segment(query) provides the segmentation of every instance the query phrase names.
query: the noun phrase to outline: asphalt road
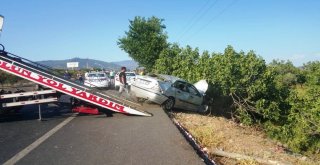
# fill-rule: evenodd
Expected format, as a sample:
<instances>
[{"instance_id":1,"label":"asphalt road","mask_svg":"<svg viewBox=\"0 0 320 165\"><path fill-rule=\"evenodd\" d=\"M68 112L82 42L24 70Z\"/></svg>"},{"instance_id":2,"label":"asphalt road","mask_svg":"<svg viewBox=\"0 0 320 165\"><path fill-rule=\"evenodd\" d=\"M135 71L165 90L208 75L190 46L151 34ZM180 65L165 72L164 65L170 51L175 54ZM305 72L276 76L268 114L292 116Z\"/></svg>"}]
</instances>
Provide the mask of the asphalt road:
<instances>
[{"instance_id":1,"label":"asphalt road","mask_svg":"<svg viewBox=\"0 0 320 165\"><path fill-rule=\"evenodd\" d=\"M149 117L129 116L116 113L111 118L104 115L86 116L77 116L25 156L16 163L18 164L25 165L34 164L87 164L137 164L141 165L146 164L190 164L195 165L200 164L204 164L201 159L187 142L162 109L156 105L148 105L143 108L149 112L153 113L154 117ZM38 121L38 106L26 106L19 114L13 115L0 116L0 164L4 163L56 126L71 116L69 107L60 107L51 105L43 108L43 114L45 121Z\"/></svg>"}]
</instances>

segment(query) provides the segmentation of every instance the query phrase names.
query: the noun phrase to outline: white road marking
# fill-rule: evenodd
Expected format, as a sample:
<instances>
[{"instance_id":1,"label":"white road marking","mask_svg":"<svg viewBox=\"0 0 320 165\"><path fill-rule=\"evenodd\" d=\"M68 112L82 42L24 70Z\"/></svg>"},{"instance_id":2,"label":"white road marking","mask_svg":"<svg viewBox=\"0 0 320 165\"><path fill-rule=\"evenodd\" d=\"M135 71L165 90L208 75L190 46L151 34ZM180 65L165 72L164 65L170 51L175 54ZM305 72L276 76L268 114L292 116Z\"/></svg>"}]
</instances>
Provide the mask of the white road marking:
<instances>
[{"instance_id":1,"label":"white road marking","mask_svg":"<svg viewBox=\"0 0 320 165\"><path fill-rule=\"evenodd\" d=\"M10 159L6 161L3 165L11 165L15 164L24 157L37 147L47 139L55 133L60 129L67 124L77 116L74 114L66 119L58 125L45 134L34 142L18 153Z\"/></svg>"}]
</instances>

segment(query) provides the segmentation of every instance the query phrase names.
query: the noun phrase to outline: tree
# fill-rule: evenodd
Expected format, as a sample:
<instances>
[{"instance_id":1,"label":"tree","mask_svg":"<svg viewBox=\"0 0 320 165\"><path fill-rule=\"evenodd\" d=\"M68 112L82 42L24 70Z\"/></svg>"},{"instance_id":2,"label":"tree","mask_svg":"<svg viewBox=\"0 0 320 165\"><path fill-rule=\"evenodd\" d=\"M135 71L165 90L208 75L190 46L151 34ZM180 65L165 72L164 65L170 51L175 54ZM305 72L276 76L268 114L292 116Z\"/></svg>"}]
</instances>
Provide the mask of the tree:
<instances>
[{"instance_id":1,"label":"tree","mask_svg":"<svg viewBox=\"0 0 320 165\"><path fill-rule=\"evenodd\" d=\"M175 61L175 58L180 54L182 50L179 46L179 45L175 43L169 45L168 48L164 49L161 53L159 57L159 59L157 59L153 68L155 73L158 73L172 75L174 70L173 65L178 61Z\"/></svg>"},{"instance_id":2,"label":"tree","mask_svg":"<svg viewBox=\"0 0 320 165\"><path fill-rule=\"evenodd\" d=\"M300 86L301 88L303 84L306 83L307 79L306 81L306 76L302 73L300 73L296 75L297 79L297 83L301 85Z\"/></svg>"},{"instance_id":3,"label":"tree","mask_svg":"<svg viewBox=\"0 0 320 165\"><path fill-rule=\"evenodd\" d=\"M270 63L269 67L271 67L274 71L276 75L276 81L278 86L285 86L289 87L294 85L298 83L300 83L300 84L303 83L303 77L300 76L300 72L302 71L295 67L291 61L286 61L282 60L280 61L274 60ZM299 82L298 82L298 78L299 78ZM300 77L297 76L299 75Z\"/></svg>"},{"instance_id":4,"label":"tree","mask_svg":"<svg viewBox=\"0 0 320 165\"><path fill-rule=\"evenodd\" d=\"M196 82L197 80L197 78L195 76L195 68L197 67L197 63L199 58L199 52L198 48L192 49L189 45L185 48L183 48L180 54L174 58L175 63L173 65L173 70L174 70L172 74L176 76L184 79L190 82Z\"/></svg>"},{"instance_id":5,"label":"tree","mask_svg":"<svg viewBox=\"0 0 320 165\"><path fill-rule=\"evenodd\" d=\"M299 96L296 92L292 92L292 93L288 100L290 101L291 108L289 109L289 113L283 125L274 130L279 130L276 137L280 140L288 144L289 147L294 151L299 152L316 153L320 153L320 86L313 86L307 89L306 93L303 97Z\"/></svg>"},{"instance_id":6,"label":"tree","mask_svg":"<svg viewBox=\"0 0 320 165\"><path fill-rule=\"evenodd\" d=\"M118 44L120 48L129 54L129 56L139 63L139 65L144 67L148 70L152 69L161 52L168 47L167 39L167 35L164 31L165 25L161 23L165 20L156 17L152 17L147 19L138 16L134 18L135 19L130 21L129 31L125 32L125 36L119 39L117 44Z\"/></svg>"},{"instance_id":7,"label":"tree","mask_svg":"<svg viewBox=\"0 0 320 165\"><path fill-rule=\"evenodd\" d=\"M4 71L0 71L0 83L2 87L4 84L10 84L12 85L22 80L23 79L19 77L5 72Z\"/></svg>"},{"instance_id":8,"label":"tree","mask_svg":"<svg viewBox=\"0 0 320 165\"><path fill-rule=\"evenodd\" d=\"M214 53L210 54L205 50L200 57L198 49L192 49L189 45L185 48L180 48L176 43L163 50L153 69L158 73L172 74L193 83L201 79L205 79L209 82L210 87L206 94L213 98L214 102L220 98L223 98L223 105L232 109L231 114L233 118L242 123L247 124L257 124L263 127L268 135L288 145L294 151L312 153L320 153L320 88L319 84L320 80L320 62L311 62L303 66L304 70L294 67L290 61L273 61L270 65L266 65L265 61L260 57L256 55L253 51L245 52L236 52L230 45L225 49L224 53ZM304 84L303 95L299 94L294 85L295 83Z\"/></svg>"},{"instance_id":9,"label":"tree","mask_svg":"<svg viewBox=\"0 0 320 165\"><path fill-rule=\"evenodd\" d=\"M243 123L250 124L267 119L274 120L280 117L280 109L278 101L279 99L278 93L273 82L273 74L267 67L264 60L252 51L247 53L241 52L237 53L230 45L225 50L224 54L219 54L212 56L212 62L213 66L212 71L213 76L211 82L216 86L220 87L221 92L223 95L231 97L233 101L233 106L235 109L233 118L234 117Z\"/></svg>"},{"instance_id":10,"label":"tree","mask_svg":"<svg viewBox=\"0 0 320 165\"><path fill-rule=\"evenodd\" d=\"M304 65L304 68L306 73L307 81L308 85L320 85L320 61L315 61L311 62L308 62L308 63Z\"/></svg>"},{"instance_id":11,"label":"tree","mask_svg":"<svg viewBox=\"0 0 320 165\"><path fill-rule=\"evenodd\" d=\"M3 84L4 85L8 78L8 73L7 75L4 71L0 71L0 83L3 88Z\"/></svg>"}]
</instances>

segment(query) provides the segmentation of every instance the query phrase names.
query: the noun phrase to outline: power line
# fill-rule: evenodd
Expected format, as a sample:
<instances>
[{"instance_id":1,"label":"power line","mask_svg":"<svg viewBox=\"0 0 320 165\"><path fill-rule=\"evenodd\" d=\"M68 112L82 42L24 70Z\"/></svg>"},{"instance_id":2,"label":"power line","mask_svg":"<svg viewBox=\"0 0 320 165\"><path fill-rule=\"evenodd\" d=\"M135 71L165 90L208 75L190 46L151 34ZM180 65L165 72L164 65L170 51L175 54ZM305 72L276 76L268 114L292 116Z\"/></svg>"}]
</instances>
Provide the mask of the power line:
<instances>
[{"instance_id":1,"label":"power line","mask_svg":"<svg viewBox=\"0 0 320 165\"><path fill-rule=\"evenodd\" d=\"M197 24L203 17L204 16L209 12L207 11L211 11L209 10L214 7L218 1L219 0L215 0L206 10L205 7L209 4L210 0L206 2L198 11L194 18L196 18L193 22L193 18L189 27L187 27L187 28L178 39L178 41L193 28L193 26ZM200 14L201 12L203 13L202 14L197 17L196 17L198 14L198 13ZM203 10L205 11L203 12L202 12Z\"/></svg>"},{"instance_id":2,"label":"power line","mask_svg":"<svg viewBox=\"0 0 320 165\"><path fill-rule=\"evenodd\" d=\"M201 31L204 29L210 24L217 18L223 14L231 7L235 4L237 0L234 0L230 3L224 8L216 15L211 18L208 22L192 35L188 38L185 40L187 41L189 40L196 35Z\"/></svg>"},{"instance_id":3,"label":"power line","mask_svg":"<svg viewBox=\"0 0 320 165\"><path fill-rule=\"evenodd\" d=\"M188 21L187 22L183 27L185 27L180 31L184 32L190 24L190 22L193 22L197 17L199 13L200 15L201 10L202 12L203 10L207 5L210 1L211 0L207 0L205 4L200 8L199 9L196 13L197 14L194 14L192 18ZM181 38L181 37L183 34L182 32L179 38Z\"/></svg>"}]
</instances>

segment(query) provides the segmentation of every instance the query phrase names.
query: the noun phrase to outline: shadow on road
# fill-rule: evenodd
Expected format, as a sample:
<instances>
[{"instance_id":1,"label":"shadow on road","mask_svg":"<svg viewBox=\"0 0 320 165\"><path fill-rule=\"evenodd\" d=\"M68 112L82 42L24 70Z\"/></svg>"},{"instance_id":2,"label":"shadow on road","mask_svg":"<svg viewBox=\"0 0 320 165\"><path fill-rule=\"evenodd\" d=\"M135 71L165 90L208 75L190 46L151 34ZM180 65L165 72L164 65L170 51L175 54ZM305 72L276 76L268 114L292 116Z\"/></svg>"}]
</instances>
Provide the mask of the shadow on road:
<instances>
[{"instance_id":1,"label":"shadow on road","mask_svg":"<svg viewBox=\"0 0 320 165\"><path fill-rule=\"evenodd\" d=\"M0 123L6 122L10 122L28 120L32 120L39 119L39 106L37 105L26 105L21 108L21 109L13 111L8 112L0 115ZM52 104L41 104L41 109L42 121L45 121L52 118L65 118L65 117L70 115L71 111L71 109L70 105L61 103L59 104L54 104L50 103Z\"/></svg>"}]
</instances>

